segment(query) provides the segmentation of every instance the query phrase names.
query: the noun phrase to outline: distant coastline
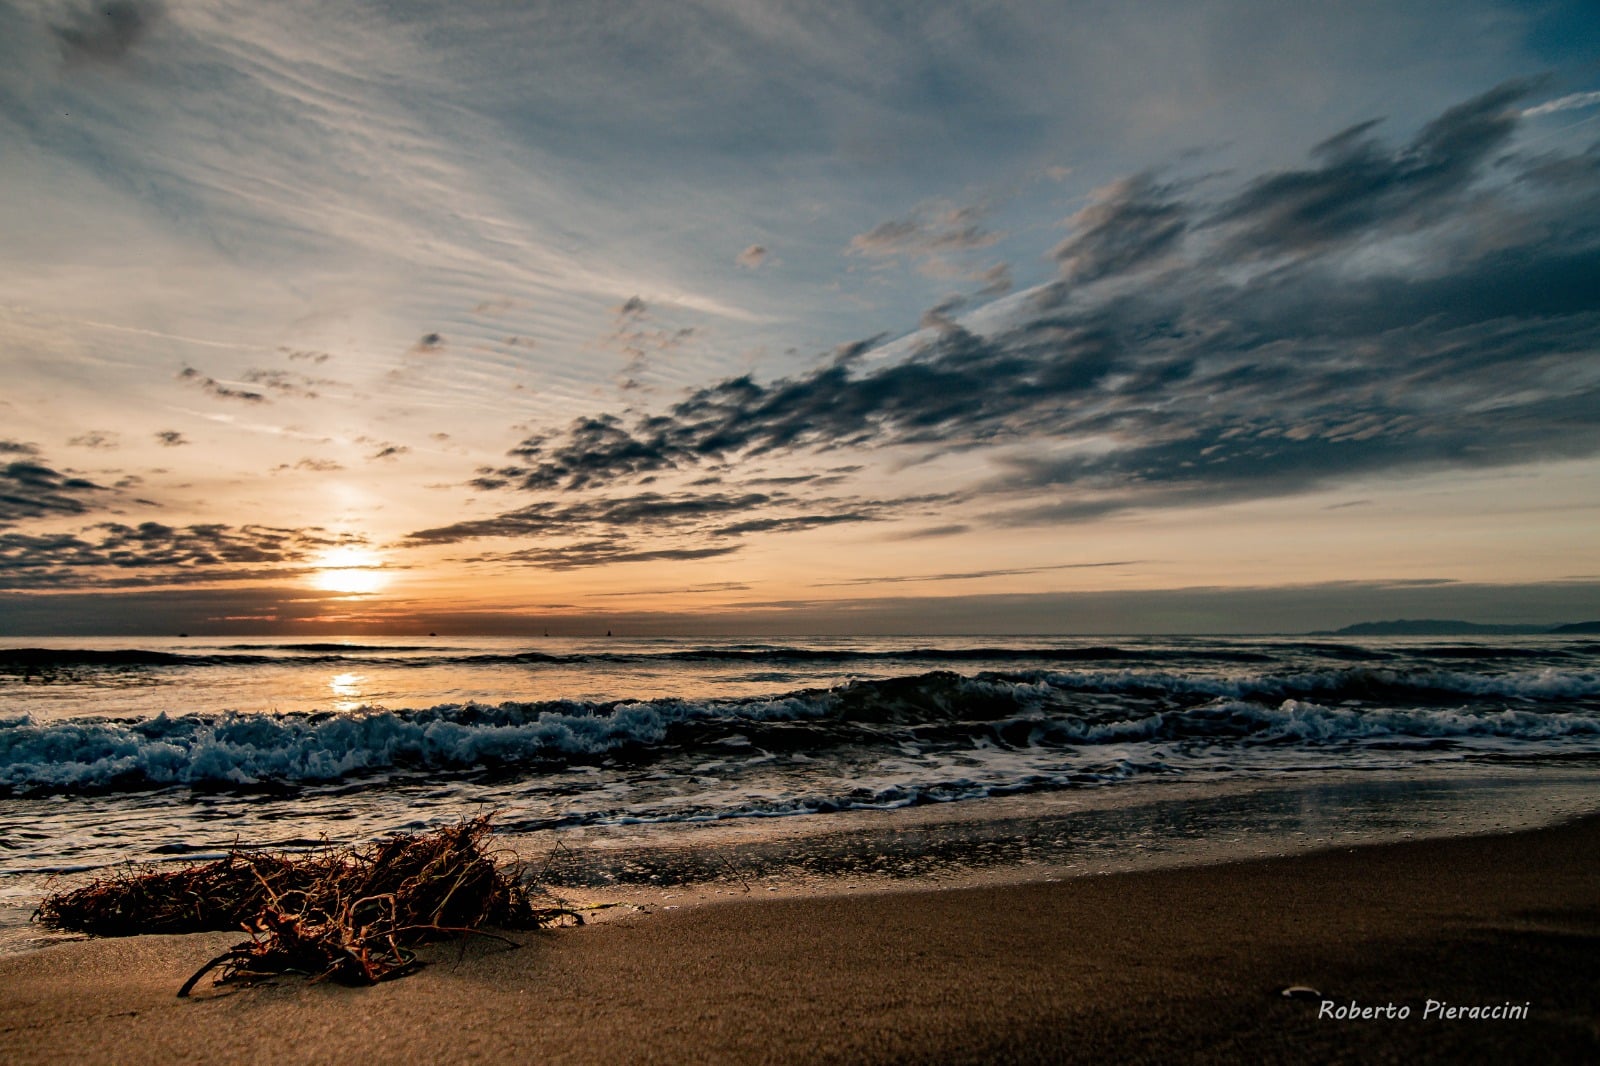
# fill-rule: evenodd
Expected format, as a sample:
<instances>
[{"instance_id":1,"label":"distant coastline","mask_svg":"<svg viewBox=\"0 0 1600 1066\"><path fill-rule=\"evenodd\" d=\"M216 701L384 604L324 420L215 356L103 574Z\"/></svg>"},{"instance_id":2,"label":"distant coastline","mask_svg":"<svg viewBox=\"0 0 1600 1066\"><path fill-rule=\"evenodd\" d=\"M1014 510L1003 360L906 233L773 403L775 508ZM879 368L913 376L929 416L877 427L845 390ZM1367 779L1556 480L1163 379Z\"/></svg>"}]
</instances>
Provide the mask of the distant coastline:
<instances>
[{"instance_id":1,"label":"distant coastline","mask_svg":"<svg viewBox=\"0 0 1600 1066\"><path fill-rule=\"evenodd\" d=\"M1588 621L1564 624L1488 624L1454 620L1428 619L1404 619L1359 623L1332 630L1318 630L1307 634L1313 636L1419 636L1514 635L1575 635L1600 634L1600 621Z\"/></svg>"}]
</instances>

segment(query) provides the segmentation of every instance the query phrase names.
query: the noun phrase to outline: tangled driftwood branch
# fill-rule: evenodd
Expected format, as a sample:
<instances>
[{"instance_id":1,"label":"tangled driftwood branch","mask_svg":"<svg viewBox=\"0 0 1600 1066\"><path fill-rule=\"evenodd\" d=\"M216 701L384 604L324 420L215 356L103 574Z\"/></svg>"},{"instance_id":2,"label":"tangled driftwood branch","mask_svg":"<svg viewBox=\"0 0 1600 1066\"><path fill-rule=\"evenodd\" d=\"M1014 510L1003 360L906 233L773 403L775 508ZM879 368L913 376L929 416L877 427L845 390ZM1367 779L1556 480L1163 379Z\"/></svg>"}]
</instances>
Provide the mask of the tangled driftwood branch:
<instances>
[{"instance_id":1,"label":"tangled driftwood branch","mask_svg":"<svg viewBox=\"0 0 1600 1066\"><path fill-rule=\"evenodd\" d=\"M297 857L239 850L222 859L176 871L125 871L44 900L35 916L46 925L107 936L245 928L251 938L206 963L178 992L184 997L205 974L220 969L219 981L247 980L273 974L294 973L368 985L409 973L419 965L411 948L425 941L468 934L492 936L481 928L529 929L545 926L564 916L582 920L576 912L558 903L539 905L525 881L521 862L493 856L483 845L492 832L488 817L478 817L427 834L401 834L370 845Z\"/></svg>"}]
</instances>

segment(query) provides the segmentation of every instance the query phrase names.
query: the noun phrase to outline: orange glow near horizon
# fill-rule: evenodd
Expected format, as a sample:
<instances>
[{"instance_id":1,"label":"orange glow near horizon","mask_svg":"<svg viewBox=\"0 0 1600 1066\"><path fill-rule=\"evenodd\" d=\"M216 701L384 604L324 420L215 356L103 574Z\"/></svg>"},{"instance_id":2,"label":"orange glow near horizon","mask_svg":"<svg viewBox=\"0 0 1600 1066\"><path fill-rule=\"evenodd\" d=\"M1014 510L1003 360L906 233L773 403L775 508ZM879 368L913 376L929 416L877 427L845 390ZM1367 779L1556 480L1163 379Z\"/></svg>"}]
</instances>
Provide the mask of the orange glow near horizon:
<instances>
[{"instance_id":1,"label":"orange glow near horizon","mask_svg":"<svg viewBox=\"0 0 1600 1066\"><path fill-rule=\"evenodd\" d=\"M313 586L324 591L355 595L375 593L385 588L390 583L390 576L384 569L384 559L378 553L360 547L341 547L322 552L315 564L316 571L310 576Z\"/></svg>"}]
</instances>

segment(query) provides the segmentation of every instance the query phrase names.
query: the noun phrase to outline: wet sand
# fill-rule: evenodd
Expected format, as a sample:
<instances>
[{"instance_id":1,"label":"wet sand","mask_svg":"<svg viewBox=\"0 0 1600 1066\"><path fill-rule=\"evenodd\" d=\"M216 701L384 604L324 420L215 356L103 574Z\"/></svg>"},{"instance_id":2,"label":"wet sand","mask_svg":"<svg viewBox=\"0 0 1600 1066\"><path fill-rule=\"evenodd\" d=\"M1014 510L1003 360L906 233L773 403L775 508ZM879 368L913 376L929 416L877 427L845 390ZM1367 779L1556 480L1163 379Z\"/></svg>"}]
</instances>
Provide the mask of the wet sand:
<instances>
[{"instance_id":1,"label":"wet sand","mask_svg":"<svg viewBox=\"0 0 1600 1066\"><path fill-rule=\"evenodd\" d=\"M1600 1062L1600 817L1524 833L1344 849L1286 858L1008 886L728 902L519 937L519 951L482 940L434 949L422 973L375 988L353 989L286 978L264 987L219 990L178 1001L173 992L198 965L239 938L228 934L69 943L0 961L0 1059L10 1063L781 1062L1281 1061ZM1409 1007L1410 1018L1326 1019L1320 1001L1284 999L1281 988L1310 985L1340 1006ZM1458 1007L1527 1005L1526 1019L1423 1018L1428 999Z\"/></svg>"}]
</instances>

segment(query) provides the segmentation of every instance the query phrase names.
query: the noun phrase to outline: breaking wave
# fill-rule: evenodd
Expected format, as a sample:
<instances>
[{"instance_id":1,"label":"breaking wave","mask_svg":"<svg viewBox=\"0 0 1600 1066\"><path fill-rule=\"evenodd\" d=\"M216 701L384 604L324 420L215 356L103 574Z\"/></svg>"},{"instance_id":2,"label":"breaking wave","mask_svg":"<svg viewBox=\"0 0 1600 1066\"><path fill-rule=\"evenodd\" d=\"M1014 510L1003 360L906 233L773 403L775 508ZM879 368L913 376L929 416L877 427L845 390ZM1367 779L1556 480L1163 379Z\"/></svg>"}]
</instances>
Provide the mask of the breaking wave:
<instances>
[{"instance_id":1,"label":"breaking wave","mask_svg":"<svg viewBox=\"0 0 1600 1066\"><path fill-rule=\"evenodd\" d=\"M369 708L350 713L180 714L141 719L0 719L0 792L15 794L140 791L174 786L288 789L329 782L378 782L398 774L481 773L527 775L606 759L651 760L751 750L796 753L822 760L892 758L987 748L1071 751L1119 744L1166 768L1196 751L1241 753L1266 746L1322 751L1378 746L1434 746L1494 741L1504 750L1600 750L1600 674L1546 669L1487 676L1446 671L1355 668L1230 678L1142 672L1042 672L965 676L943 671L808 690L768 698L479 704L455 702L422 709Z\"/></svg>"}]
</instances>

